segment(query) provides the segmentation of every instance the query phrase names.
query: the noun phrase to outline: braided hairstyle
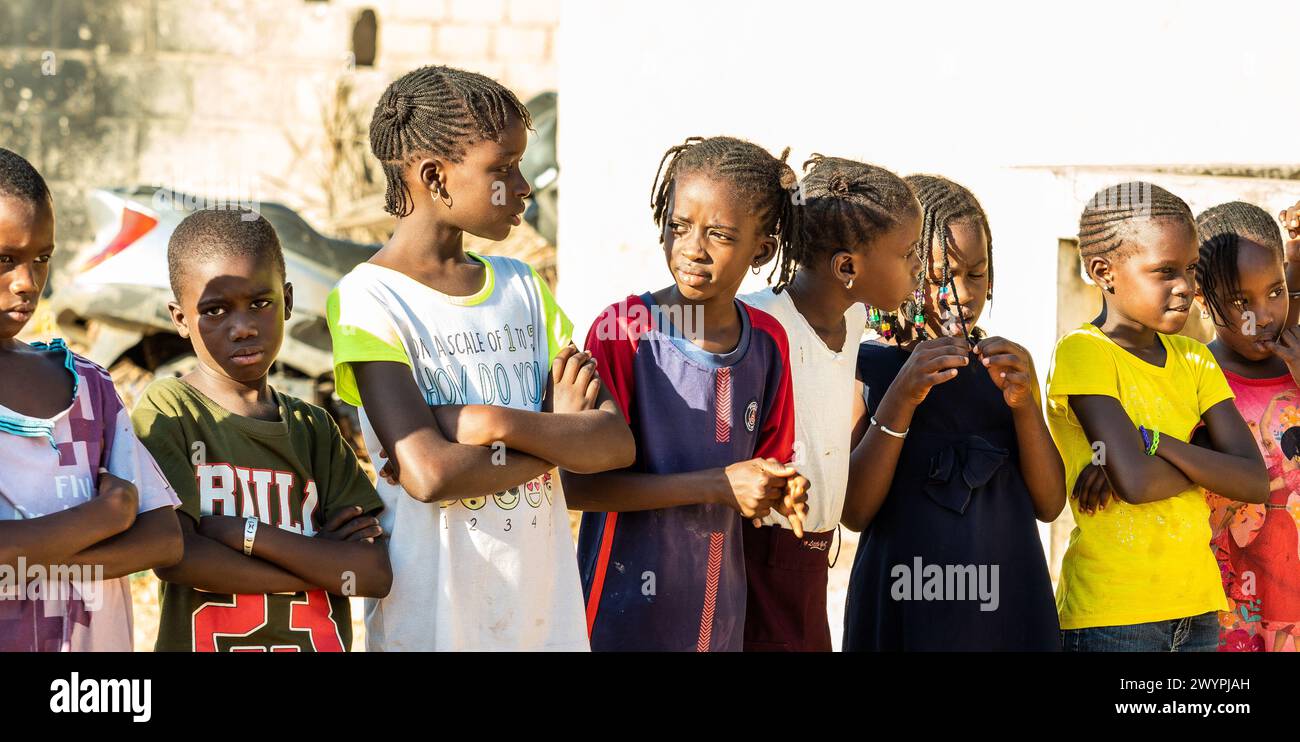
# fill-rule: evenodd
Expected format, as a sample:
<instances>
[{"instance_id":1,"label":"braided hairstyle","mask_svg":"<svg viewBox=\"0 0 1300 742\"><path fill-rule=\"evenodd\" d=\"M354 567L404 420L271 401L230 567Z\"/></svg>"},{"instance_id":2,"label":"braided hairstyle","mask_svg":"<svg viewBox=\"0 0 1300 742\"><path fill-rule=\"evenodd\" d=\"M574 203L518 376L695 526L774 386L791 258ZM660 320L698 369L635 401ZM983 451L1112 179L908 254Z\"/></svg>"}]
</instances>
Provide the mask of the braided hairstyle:
<instances>
[{"instance_id":1,"label":"braided hairstyle","mask_svg":"<svg viewBox=\"0 0 1300 742\"><path fill-rule=\"evenodd\" d=\"M1078 247L1081 258L1107 255L1124 256L1128 252L1120 249L1127 241L1137 223L1142 220L1167 219L1181 220L1195 233L1196 225L1190 209L1182 199L1161 187L1142 181L1130 181L1107 187L1094 194L1086 205L1080 217L1078 240Z\"/></svg>"},{"instance_id":2,"label":"braided hairstyle","mask_svg":"<svg viewBox=\"0 0 1300 742\"><path fill-rule=\"evenodd\" d=\"M1198 285L1216 326L1226 326L1227 316L1224 304L1240 292L1240 277L1238 269L1239 239L1247 239L1269 249L1282 259L1284 252L1281 230L1277 222L1261 208L1249 203L1234 201L1211 207L1196 217L1196 224L1201 242L1196 273Z\"/></svg>"},{"instance_id":3,"label":"braided hairstyle","mask_svg":"<svg viewBox=\"0 0 1300 742\"><path fill-rule=\"evenodd\" d=\"M527 109L510 90L486 76L445 66L426 66L407 73L389 85L381 96L373 114L370 126L370 148L381 163L386 180L385 211L399 217L408 216L414 209L414 201L403 179L403 168L418 156L433 156L459 163L468 145L485 140L499 141L511 115L517 116L527 129L531 129L531 118Z\"/></svg>"},{"instance_id":4,"label":"braided hairstyle","mask_svg":"<svg viewBox=\"0 0 1300 742\"><path fill-rule=\"evenodd\" d=\"M974 194L962 185L941 176L918 174L905 177L904 181L911 187L922 207L923 217L921 236L916 248L923 267L920 285L920 296L928 296L930 275L937 272L940 276L940 286L949 288L953 295L953 304L959 303L951 271L949 253L953 238L951 231L952 225L966 223L978 225L984 233L988 244L988 268L989 292L986 298L992 299L993 271L993 242L988 218ZM924 316L923 300L919 305L915 302L908 309L909 315ZM935 265L933 249L937 245L941 246L942 266ZM958 319L965 335L972 335L965 327L965 318L958 312ZM941 311L947 311L947 306L940 306ZM914 323L923 327L924 322Z\"/></svg>"},{"instance_id":5,"label":"braided hairstyle","mask_svg":"<svg viewBox=\"0 0 1300 742\"><path fill-rule=\"evenodd\" d=\"M669 207L677 179L685 174L698 173L726 181L739 195L749 200L751 211L762 220L764 234L775 237L778 251L777 258L781 274L775 290L782 291L794 274L785 257L789 253L799 254L804 248L806 238L799 204L798 177L785 161L790 151L786 148L779 159L757 145L740 139L722 136L707 138L693 136L667 150L662 158L652 186L651 201L653 216L663 242Z\"/></svg>"},{"instance_id":6,"label":"braided hairstyle","mask_svg":"<svg viewBox=\"0 0 1300 742\"><path fill-rule=\"evenodd\" d=\"M904 180L885 168L837 157L828 157L815 153L803 165L804 229L805 239L800 245L782 252L781 273L786 280L775 289L778 293L800 268L829 252L869 242L916 213L916 203L911 190Z\"/></svg>"}]
</instances>

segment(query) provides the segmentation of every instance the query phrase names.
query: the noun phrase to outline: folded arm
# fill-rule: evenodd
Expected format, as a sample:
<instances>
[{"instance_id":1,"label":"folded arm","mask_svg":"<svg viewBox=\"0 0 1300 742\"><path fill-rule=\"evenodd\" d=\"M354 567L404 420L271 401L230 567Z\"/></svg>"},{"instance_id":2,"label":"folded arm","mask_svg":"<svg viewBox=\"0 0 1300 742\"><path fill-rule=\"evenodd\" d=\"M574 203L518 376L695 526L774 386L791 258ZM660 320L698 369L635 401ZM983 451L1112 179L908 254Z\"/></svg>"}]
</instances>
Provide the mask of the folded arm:
<instances>
[{"instance_id":1,"label":"folded arm","mask_svg":"<svg viewBox=\"0 0 1300 742\"><path fill-rule=\"evenodd\" d=\"M62 563L92 566L102 566L104 579L116 578L147 570L175 565L183 557L183 541L176 514L170 505L139 514L130 528L78 552Z\"/></svg>"},{"instance_id":2,"label":"folded arm","mask_svg":"<svg viewBox=\"0 0 1300 742\"><path fill-rule=\"evenodd\" d=\"M487 446L500 442L507 447L548 461L562 469L577 473L594 473L631 466L635 458L635 442L622 414L608 391L602 388L597 408L578 412L539 412L487 405L445 406L433 408L440 427L448 437L465 444Z\"/></svg>"},{"instance_id":3,"label":"folded arm","mask_svg":"<svg viewBox=\"0 0 1300 742\"><path fill-rule=\"evenodd\" d=\"M1155 456L1173 464L1191 481L1226 498L1248 503L1262 503L1268 500L1270 487L1266 468L1253 437L1232 400L1222 400L1202 415L1211 447L1203 447L1172 438L1161 438Z\"/></svg>"},{"instance_id":4,"label":"folded arm","mask_svg":"<svg viewBox=\"0 0 1300 742\"><path fill-rule=\"evenodd\" d=\"M391 586L392 575L386 547L381 539L347 540L304 535L262 524L255 537L252 556L270 563L334 594L340 595L379 598L386 597ZM209 516L202 519L198 531L242 556L245 519L228 516ZM346 514L362 520L361 510L357 508ZM365 517L362 527L374 519Z\"/></svg>"},{"instance_id":5,"label":"folded arm","mask_svg":"<svg viewBox=\"0 0 1300 742\"><path fill-rule=\"evenodd\" d=\"M543 474L553 468L551 462L520 452L511 452L502 459L490 448L451 442L441 431L432 408L428 406L412 378L410 369L402 363L377 361L353 364L364 408L384 451L396 462L398 483L414 498L423 502L454 500L507 490Z\"/></svg>"},{"instance_id":6,"label":"folded arm","mask_svg":"<svg viewBox=\"0 0 1300 742\"><path fill-rule=\"evenodd\" d=\"M170 567L154 569L161 580L209 592L230 594L285 593L315 590L321 588L291 572L260 558L245 556L241 550L237 551L213 539L199 533L193 519L187 515L177 515L184 542L184 555L181 561Z\"/></svg>"},{"instance_id":7,"label":"folded arm","mask_svg":"<svg viewBox=\"0 0 1300 742\"><path fill-rule=\"evenodd\" d=\"M133 498L95 497L81 505L48 515L24 520L0 521L0 564L17 567L20 556L26 563L50 565L68 562L71 557L101 542L127 530L134 523L136 502Z\"/></svg>"},{"instance_id":8,"label":"folded arm","mask_svg":"<svg viewBox=\"0 0 1300 742\"><path fill-rule=\"evenodd\" d=\"M1141 435L1117 399L1104 395L1070 395L1067 402L1078 419L1089 441L1104 443L1104 460L1102 467L1116 496L1128 503L1137 504L1156 501L1173 497L1192 487L1194 483L1176 466L1163 458L1146 454Z\"/></svg>"}]
</instances>

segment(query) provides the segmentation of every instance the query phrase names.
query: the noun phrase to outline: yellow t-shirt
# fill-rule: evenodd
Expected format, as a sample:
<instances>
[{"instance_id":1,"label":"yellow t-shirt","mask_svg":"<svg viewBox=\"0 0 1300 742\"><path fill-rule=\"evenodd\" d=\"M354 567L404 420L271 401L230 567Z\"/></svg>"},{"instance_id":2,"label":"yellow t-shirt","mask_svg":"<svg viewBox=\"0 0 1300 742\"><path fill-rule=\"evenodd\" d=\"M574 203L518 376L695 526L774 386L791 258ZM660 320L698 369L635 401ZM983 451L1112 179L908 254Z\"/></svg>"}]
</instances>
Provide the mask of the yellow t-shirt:
<instances>
[{"instance_id":1,"label":"yellow t-shirt","mask_svg":"<svg viewBox=\"0 0 1300 742\"><path fill-rule=\"evenodd\" d=\"M1063 562L1056 598L1062 630L1169 620L1227 608L1216 562L1210 547L1209 512L1203 488L1193 487L1171 498L1137 506L1115 499L1093 515L1079 513L1077 499L1069 498L1076 522ZM1168 354L1163 368L1142 360L1117 345L1092 324L1086 324L1058 341L1048 379L1048 423L1067 470L1067 492L1073 492L1075 480L1094 456L1092 446L1068 404L1069 395L1103 395L1117 398L1134 423L1158 430L1161 436L1187 440L1207 409L1233 396L1221 370L1206 346L1190 338L1159 334Z\"/></svg>"}]
</instances>

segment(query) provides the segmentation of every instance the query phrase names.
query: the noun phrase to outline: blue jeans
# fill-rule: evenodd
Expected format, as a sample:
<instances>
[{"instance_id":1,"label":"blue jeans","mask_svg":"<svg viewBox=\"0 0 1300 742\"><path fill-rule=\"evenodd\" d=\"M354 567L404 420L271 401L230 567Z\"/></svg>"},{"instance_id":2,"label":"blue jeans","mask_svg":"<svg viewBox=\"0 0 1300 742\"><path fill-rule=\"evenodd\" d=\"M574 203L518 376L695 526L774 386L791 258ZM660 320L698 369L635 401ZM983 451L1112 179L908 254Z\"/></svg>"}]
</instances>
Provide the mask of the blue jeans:
<instances>
[{"instance_id":1,"label":"blue jeans","mask_svg":"<svg viewBox=\"0 0 1300 742\"><path fill-rule=\"evenodd\" d=\"M1094 627L1061 631L1063 650L1069 652L1215 652L1218 647L1219 622L1216 611L1178 619L1128 625Z\"/></svg>"}]
</instances>

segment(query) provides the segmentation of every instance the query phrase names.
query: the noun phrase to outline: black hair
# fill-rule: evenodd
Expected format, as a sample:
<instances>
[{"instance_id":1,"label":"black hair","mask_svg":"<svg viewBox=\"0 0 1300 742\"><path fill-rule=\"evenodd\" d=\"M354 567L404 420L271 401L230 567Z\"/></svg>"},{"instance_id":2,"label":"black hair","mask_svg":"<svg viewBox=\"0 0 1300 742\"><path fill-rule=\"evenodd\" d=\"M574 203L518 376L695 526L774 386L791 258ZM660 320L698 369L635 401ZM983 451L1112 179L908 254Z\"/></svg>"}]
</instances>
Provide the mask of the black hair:
<instances>
[{"instance_id":1,"label":"black hair","mask_svg":"<svg viewBox=\"0 0 1300 742\"><path fill-rule=\"evenodd\" d=\"M1119 250L1126 242L1135 221L1146 219L1180 219L1195 235L1196 225L1190 209L1184 200L1163 188L1144 181L1131 181L1110 186L1095 193L1085 206L1079 221L1078 247L1081 258L1114 254L1121 257L1126 251Z\"/></svg>"},{"instance_id":2,"label":"black hair","mask_svg":"<svg viewBox=\"0 0 1300 742\"><path fill-rule=\"evenodd\" d=\"M1195 219L1201 243L1196 273L1197 283L1216 326L1226 326L1227 316L1224 304L1240 292L1240 276L1238 268L1239 239L1244 238L1263 246L1276 254L1279 260L1283 259L1284 250L1280 226L1277 221L1260 207L1239 200L1218 205L1205 210Z\"/></svg>"},{"instance_id":3,"label":"black hair","mask_svg":"<svg viewBox=\"0 0 1300 742\"><path fill-rule=\"evenodd\" d=\"M370 122L370 143L373 154L380 160L386 179L385 211L399 217L408 216L414 210L414 201L403 179L403 169L415 156L427 154L459 163L468 145L485 140L499 141L511 115L517 116L528 130L532 124L528 110L508 88L483 75L445 66L425 66L407 73L389 85L379 99Z\"/></svg>"},{"instance_id":4,"label":"black hair","mask_svg":"<svg viewBox=\"0 0 1300 742\"><path fill-rule=\"evenodd\" d=\"M244 209L199 210L186 216L174 230L169 240L167 255L170 284L175 298L179 301L187 266L195 262L222 257L251 257L258 260L271 260L283 280L286 274L284 259L279 239L271 223L258 213Z\"/></svg>"},{"instance_id":5,"label":"black hair","mask_svg":"<svg viewBox=\"0 0 1300 742\"><path fill-rule=\"evenodd\" d=\"M1280 446L1284 455L1289 459L1300 455L1300 427L1293 426L1286 429L1282 435L1280 441Z\"/></svg>"},{"instance_id":6,"label":"black hair","mask_svg":"<svg viewBox=\"0 0 1300 742\"><path fill-rule=\"evenodd\" d=\"M45 180L29 161L17 153L0 146L0 194L21 199L37 206L44 204L52 206L52 198Z\"/></svg>"},{"instance_id":7,"label":"black hair","mask_svg":"<svg viewBox=\"0 0 1300 742\"><path fill-rule=\"evenodd\" d=\"M916 248L923 267L920 285L922 296L928 295L929 276L938 268L941 286L948 286L953 293L954 304L959 302L952 279L949 255L952 238L951 228L953 224L970 223L978 225L984 232L988 246L988 268L989 292L987 298L991 299L993 278L993 242L988 218L980 203L971 191L959 184L941 176L919 174L906 176L904 180L912 189L922 207L923 217L921 236ZM935 266L932 249L937 245L941 247L942 266ZM965 334L971 334L966 331L964 317L959 314L958 318ZM913 312L924 314L924 306L912 307Z\"/></svg>"},{"instance_id":8,"label":"black hair","mask_svg":"<svg viewBox=\"0 0 1300 742\"><path fill-rule=\"evenodd\" d=\"M782 274L792 277L800 267L827 253L869 242L895 226L905 218L917 214L917 203L909 186L902 178L884 168L843 158L829 157L814 153L803 166L802 193L804 201L804 240L800 246L785 251L782 256Z\"/></svg>"},{"instance_id":9,"label":"black hair","mask_svg":"<svg viewBox=\"0 0 1300 742\"><path fill-rule=\"evenodd\" d=\"M659 228L662 243L670 201L678 177L690 173L702 173L725 181L753 204L752 212L762 219L764 233L777 239L777 263L781 273L775 291L781 291L794 276L785 256L790 253L798 255L803 251L805 242L803 219L798 203L798 177L785 161L790 150L786 148L779 159L755 144L735 138L722 136L706 138L696 136L668 149L662 158L652 186L651 203L654 221Z\"/></svg>"}]
</instances>

